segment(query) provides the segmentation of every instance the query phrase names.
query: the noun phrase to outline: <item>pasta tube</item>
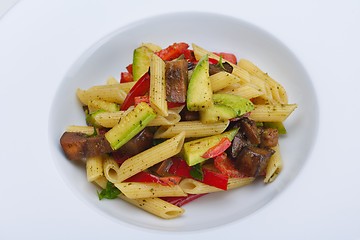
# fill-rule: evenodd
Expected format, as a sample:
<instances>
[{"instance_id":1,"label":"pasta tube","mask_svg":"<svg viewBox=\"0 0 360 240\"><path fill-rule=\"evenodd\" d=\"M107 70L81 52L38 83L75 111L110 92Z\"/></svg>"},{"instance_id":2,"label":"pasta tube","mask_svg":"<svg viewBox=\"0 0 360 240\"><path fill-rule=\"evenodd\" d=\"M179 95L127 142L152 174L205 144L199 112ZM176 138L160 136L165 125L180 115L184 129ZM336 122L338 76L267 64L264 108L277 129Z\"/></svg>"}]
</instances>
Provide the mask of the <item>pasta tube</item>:
<instances>
[{"instance_id":1,"label":"pasta tube","mask_svg":"<svg viewBox=\"0 0 360 240\"><path fill-rule=\"evenodd\" d=\"M151 54L150 69L150 89L149 93L150 103L151 105L160 116L165 116L165 118L168 114L168 110L166 98L166 94L165 71L165 63L160 57L155 54Z\"/></svg>"},{"instance_id":2,"label":"pasta tube","mask_svg":"<svg viewBox=\"0 0 360 240\"><path fill-rule=\"evenodd\" d=\"M275 150L275 152L271 157L268 163L266 170L266 174L264 180L265 183L269 183L274 181L281 171L283 166L282 157L281 159L280 149L279 145L276 146L271 149Z\"/></svg>"},{"instance_id":3,"label":"pasta tube","mask_svg":"<svg viewBox=\"0 0 360 240\"><path fill-rule=\"evenodd\" d=\"M221 189L213 186L211 186L196 180L188 178L187 178L183 180L179 184L185 193L190 194L201 194L214 192L225 191ZM253 182L255 178L251 177L246 177L244 178L230 178L228 179L228 183L227 190L229 190L242 187L249 184Z\"/></svg>"},{"instance_id":4,"label":"pasta tube","mask_svg":"<svg viewBox=\"0 0 360 240\"><path fill-rule=\"evenodd\" d=\"M179 122L173 125L169 126L162 126L155 132L154 137L155 138L168 138L173 137L178 134L182 132L185 132L185 138L198 137L204 137L213 135L220 134L226 129L229 124L229 122L230 121L207 124L203 124L202 122L198 121L186 121L182 122Z\"/></svg>"},{"instance_id":5,"label":"pasta tube","mask_svg":"<svg viewBox=\"0 0 360 240\"><path fill-rule=\"evenodd\" d=\"M258 122L281 122L285 121L288 116L297 108L297 104L284 104L282 105L254 105L254 110L250 113L250 118Z\"/></svg>"},{"instance_id":6,"label":"pasta tube","mask_svg":"<svg viewBox=\"0 0 360 240\"><path fill-rule=\"evenodd\" d=\"M91 87L91 88L87 90L77 89L77 95L79 99L83 105L88 105L88 102L95 99L98 99L106 101L115 103L120 104L125 100L126 96L127 93L122 89L121 90L120 84L115 84L111 85L106 85Z\"/></svg>"},{"instance_id":7,"label":"pasta tube","mask_svg":"<svg viewBox=\"0 0 360 240\"><path fill-rule=\"evenodd\" d=\"M131 199L144 198L154 197L183 196L187 196L187 195L182 189L179 185L170 186L168 185L164 185L157 183L152 183L132 182L124 182L120 183L116 183L115 186L127 197Z\"/></svg>"},{"instance_id":8,"label":"pasta tube","mask_svg":"<svg viewBox=\"0 0 360 240\"><path fill-rule=\"evenodd\" d=\"M86 161L86 167L87 179L89 182L93 182L94 181L98 178L102 176L103 176L103 160L101 156L95 156L97 157L88 158Z\"/></svg>"},{"instance_id":9,"label":"pasta tube","mask_svg":"<svg viewBox=\"0 0 360 240\"><path fill-rule=\"evenodd\" d=\"M126 160L120 167L119 171L116 171L117 175L117 181L113 182L116 183L121 182L126 179L160 162L177 154L181 151L184 142L185 136L185 131L176 136L167 140L164 142L157 145L134 156Z\"/></svg>"},{"instance_id":10,"label":"pasta tube","mask_svg":"<svg viewBox=\"0 0 360 240\"><path fill-rule=\"evenodd\" d=\"M161 199L156 197L148 198L131 199L127 198L124 194L119 194L119 198L139 208L154 215L164 219L171 219L176 218L182 215L185 211L185 210ZM106 188L107 180L106 178L102 177L101 177L94 181L98 185L102 188Z\"/></svg>"}]
</instances>

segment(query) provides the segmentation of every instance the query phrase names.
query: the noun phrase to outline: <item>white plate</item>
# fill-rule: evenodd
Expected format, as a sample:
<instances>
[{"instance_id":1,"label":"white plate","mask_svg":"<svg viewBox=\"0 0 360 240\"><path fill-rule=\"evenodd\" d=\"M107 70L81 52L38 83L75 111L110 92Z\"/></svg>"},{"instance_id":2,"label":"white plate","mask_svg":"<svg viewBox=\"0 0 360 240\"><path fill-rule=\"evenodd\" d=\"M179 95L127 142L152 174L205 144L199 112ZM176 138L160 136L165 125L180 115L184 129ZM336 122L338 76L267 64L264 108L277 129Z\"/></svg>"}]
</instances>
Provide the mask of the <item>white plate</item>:
<instances>
[{"instance_id":1,"label":"white plate","mask_svg":"<svg viewBox=\"0 0 360 240\"><path fill-rule=\"evenodd\" d=\"M151 229L158 229L164 231L186 231L207 229L226 224L243 218L265 205L284 189L297 175L307 158L315 139L318 119L315 93L308 75L301 64L288 48L271 35L252 25L237 19L220 15L205 13L179 13L162 15L142 20L120 29L101 40L82 55L70 69L59 88L53 101L50 120L50 137L54 160L62 175L75 194L79 194L84 199L94 208L99 209L117 220ZM164 47L178 41L197 44L212 51L232 52L238 56L249 59L255 63L284 85L288 92L290 103L298 103L298 108L285 123L289 134L281 138L281 153L285 162L283 171L275 182L271 184L263 184L260 180L255 184L238 190L207 195L196 201L184 206L186 212L184 216L173 220L163 220L148 214L119 200L111 201L101 201L97 199L95 187L87 183L85 173L84 166L72 163L65 158L59 145L60 137L67 125L84 125L84 114L75 95L75 90L79 88L86 89L95 85L104 84L108 76L118 76L132 60L132 51L143 42L152 42ZM163 29L179 29L171 34ZM307 97L302 96L302 92L307 92ZM64 95L70 95L64 100ZM308 130L312 134L305 134Z\"/></svg>"},{"instance_id":2,"label":"white plate","mask_svg":"<svg viewBox=\"0 0 360 240\"><path fill-rule=\"evenodd\" d=\"M184 0L175 6L160 0L105 1L71 0L55 1L34 0L20 2L0 20L0 88L1 116L0 161L1 165L0 184L0 239L107 239L120 237L130 239L217 239L228 238L271 239L360 239L360 196L358 175L360 164L357 153L359 130L356 123L360 116L358 109L358 57L360 53L360 34L357 30L360 19L358 1L319 1L305 0L297 2L282 0L271 1L217 0L200 1ZM179 11L198 11L224 14L235 18L224 20L236 24L239 32L247 25L252 32L251 39L258 34L271 40L260 47L261 51L273 47L279 50L280 55L270 51L272 58L254 47L261 39L245 46L247 35L237 40L226 39L229 45L215 42L223 37L214 34L210 37L200 34L203 28L197 28L193 33L198 39L192 39L187 28L182 33L171 27L174 40L195 42L211 50L233 51L240 57L250 58L284 85L289 92L290 101L298 103L299 107L286 124L290 135L300 135L300 140L308 134L316 134L306 129L299 134L297 127L309 122L305 113L314 109L306 91L301 93L298 87L312 88L308 80L298 82L299 76L284 79L291 71L305 73L299 62L280 42L247 22L261 27L283 42L299 59L309 73L316 92L319 112L318 137L311 154L305 160L299 157L308 155L301 152L303 148L308 152L310 143L299 145L289 151L286 145L293 142L283 138L281 145L286 149L284 174L272 185L264 187L260 184L245 189L255 194L264 193L261 197L264 201L238 216L233 215L228 219L224 219L228 212L227 203L234 204L237 193L219 194L185 205L186 213L181 219L171 222L165 222L133 208L126 208L135 215L125 220L110 203L98 202L92 186L87 183L76 167L60 156L59 149L55 147L56 135L60 134L66 124L81 120L78 107L69 106L65 116L53 121L56 104L62 107L67 104L53 103L55 98L65 101L73 101L74 88L102 83L109 74L118 75L128 63L130 55L124 56L116 67L103 67L88 80L77 79L70 83L70 70L78 74L83 65L78 61L87 60L86 53L92 46L105 48L114 43L104 41L102 46L93 44L112 33L132 32L126 26L132 22ZM133 46L148 39L165 46L169 41L148 35L147 39L139 39ZM200 217L196 212L215 217L199 224ZM197 25L210 26L200 21L189 24L192 29ZM279 62L279 56L290 59L289 63ZM57 94L69 88L61 99ZM120 209L124 209L124 203L117 201ZM80 183L72 181L71 177L78 178ZM227 30L223 25L217 32ZM132 23L131 27L141 27ZM311 89L310 98L314 95ZM229 34L237 35L235 31Z\"/></svg>"}]
</instances>

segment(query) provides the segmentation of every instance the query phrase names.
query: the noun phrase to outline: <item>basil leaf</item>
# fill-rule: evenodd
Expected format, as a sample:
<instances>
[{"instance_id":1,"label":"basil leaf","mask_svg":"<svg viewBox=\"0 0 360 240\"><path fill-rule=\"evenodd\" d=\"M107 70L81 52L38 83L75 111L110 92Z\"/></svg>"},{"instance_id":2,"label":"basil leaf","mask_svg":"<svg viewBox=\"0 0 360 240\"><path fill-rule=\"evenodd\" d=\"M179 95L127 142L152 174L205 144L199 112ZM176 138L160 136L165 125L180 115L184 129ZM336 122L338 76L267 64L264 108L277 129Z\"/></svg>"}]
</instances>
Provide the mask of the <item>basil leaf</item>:
<instances>
[{"instance_id":1,"label":"basil leaf","mask_svg":"<svg viewBox=\"0 0 360 240\"><path fill-rule=\"evenodd\" d=\"M203 176L202 165L199 163L191 167L190 171L190 175L195 179L201 181L203 180Z\"/></svg>"},{"instance_id":2,"label":"basil leaf","mask_svg":"<svg viewBox=\"0 0 360 240\"><path fill-rule=\"evenodd\" d=\"M116 186L112 183L108 181L105 190L104 188L101 192L97 191L99 199L100 200L105 199L103 198L109 199L113 199L117 198L120 193L121 193L119 189L115 187Z\"/></svg>"}]
</instances>

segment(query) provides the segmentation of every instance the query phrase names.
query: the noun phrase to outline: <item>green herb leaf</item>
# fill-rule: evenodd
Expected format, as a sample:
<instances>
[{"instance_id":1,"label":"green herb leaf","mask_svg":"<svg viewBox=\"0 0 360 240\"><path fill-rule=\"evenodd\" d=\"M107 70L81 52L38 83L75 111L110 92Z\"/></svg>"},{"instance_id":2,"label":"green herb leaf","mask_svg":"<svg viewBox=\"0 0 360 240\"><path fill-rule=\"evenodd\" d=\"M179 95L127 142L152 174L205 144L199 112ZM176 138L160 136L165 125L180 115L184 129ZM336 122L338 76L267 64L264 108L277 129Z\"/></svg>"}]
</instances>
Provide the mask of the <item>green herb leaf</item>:
<instances>
[{"instance_id":1,"label":"green herb leaf","mask_svg":"<svg viewBox=\"0 0 360 240\"><path fill-rule=\"evenodd\" d=\"M224 70L226 70L222 62L222 58L223 59L221 54L219 60L217 64L219 66Z\"/></svg>"},{"instance_id":2,"label":"green herb leaf","mask_svg":"<svg viewBox=\"0 0 360 240\"><path fill-rule=\"evenodd\" d=\"M104 188L101 192L97 191L99 199L100 200L105 199L103 198L109 199L113 199L117 198L120 193L121 193L119 189L115 187L116 186L112 183L108 181L105 190Z\"/></svg>"},{"instance_id":3,"label":"green herb leaf","mask_svg":"<svg viewBox=\"0 0 360 240\"><path fill-rule=\"evenodd\" d=\"M202 167L201 163L199 163L191 167L190 171L190 175L195 179L201 181L203 180L203 174Z\"/></svg>"}]
</instances>

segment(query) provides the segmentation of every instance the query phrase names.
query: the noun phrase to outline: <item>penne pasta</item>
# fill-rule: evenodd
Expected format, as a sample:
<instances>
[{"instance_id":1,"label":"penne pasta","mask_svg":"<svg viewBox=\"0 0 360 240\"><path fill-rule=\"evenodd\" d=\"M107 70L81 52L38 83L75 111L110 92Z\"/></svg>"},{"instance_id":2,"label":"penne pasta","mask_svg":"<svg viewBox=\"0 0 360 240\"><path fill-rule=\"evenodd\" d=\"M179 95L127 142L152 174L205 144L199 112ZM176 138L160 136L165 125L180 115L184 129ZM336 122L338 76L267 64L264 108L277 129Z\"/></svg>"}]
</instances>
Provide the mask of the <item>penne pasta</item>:
<instances>
[{"instance_id":1,"label":"penne pasta","mask_svg":"<svg viewBox=\"0 0 360 240\"><path fill-rule=\"evenodd\" d=\"M221 189L213 186L208 185L199 181L189 178L185 178L179 184L185 193L190 194L200 194L216 192L225 191ZM228 186L227 189L229 190L239 188L247 185L253 182L255 178L251 177L246 177L244 178L229 178L228 182Z\"/></svg>"},{"instance_id":2,"label":"penne pasta","mask_svg":"<svg viewBox=\"0 0 360 240\"><path fill-rule=\"evenodd\" d=\"M177 113L177 109L173 110L168 110L168 114L165 118L164 116L159 116L159 115L148 124L148 126L161 126L166 125L164 126L172 125L178 123L181 119L181 118L178 112Z\"/></svg>"},{"instance_id":3,"label":"penne pasta","mask_svg":"<svg viewBox=\"0 0 360 240\"><path fill-rule=\"evenodd\" d=\"M107 128L111 128L118 124L121 118L126 115L129 110L130 112L133 108L134 107L130 107L129 109L125 111L109 112L102 112L98 113L94 116L93 117L96 124ZM146 126L154 126L171 125L175 124L180 121L181 117L180 116L176 111L170 110L168 111L168 115L167 117L159 116L158 115Z\"/></svg>"},{"instance_id":4,"label":"penne pasta","mask_svg":"<svg viewBox=\"0 0 360 240\"><path fill-rule=\"evenodd\" d=\"M280 149L279 145L276 146L271 149L275 150L275 152L271 157L268 163L266 170L266 174L264 180L265 183L270 183L274 181L281 171L283 166L282 157L281 159Z\"/></svg>"},{"instance_id":5,"label":"penne pasta","mask_svg":"<svg viewBox=\"0 0 360 240\"><path fill-rule=\"evenodd\" d=\"M255 98L260 96L264 93L253 84L251 83L247 83L242 85L238 84L234 84L230 86L219 91L217 92L220 93L226 93L235 95L240 96L244 98L249 99Z\"/></svg>"},{"instance_id":6,"label":"penne pasta","mask_svg":"<svg viewBox=\"0 0 360 240\"><path fill-rule=\"evenodd\" d=\"M238 77L230 73L224 71L220 71L222 72L219 72L210 76L211 85L213 92L216 92L229 86L230 86L235 83L240 83L241 81L242 80Z\"/></svg>"},{"instance_id":7,"label":"penne pasta","mask_svg":"<svg viewBox=\"0 0 360 240\"><path fill-rule=\"evenodd\" d=\"M254 64L248 60L244 59L240 59L238 63L238 66L247 71L252 75L256 76L266 82L270 85L273 96L280 104L286 104L288 103L288 99L287 94L283 86L273 79L266 73L264 72Z\"/></svg>"},{"instance_id":8,"label":"penne pasta","mask_svg":"<svg viewBox=\"0 0 360 240\"><path fill-rule=\"evenodd\" d=\"M249 117L254 120L258 122L281 122L285 121L288 116L297 108L297 104L286 104L282 105L254 105L254 109L251 113Z\"/></svg>"},{"instance_id":9,"label":"penne pasta","mask_svg":"<svg viewBox=\"0 0 360 240\"><path fill-rule=\"evenodd\" d=\"M159 198L153 197L149 198L131 199L127 198L124 194L120 194L120 198L125 201L145 211L164 219L171 219L176 218L184 214L185 210Z\"/></svg>"},{"instance_id":10,"label":"penne pasta","mask_svg":"<svg viewBox=\"0 0 360 240\"><path fill-rule=\"evenodd\" d=\"M151 54L150 69L150 85L149 96L151 107L156 111L158 115L166 117L168 114L168 110L166 98L166 94L165 71L165 63L160 57L155 54Z\"/></svg>"},{"instance_id":11,"label":"penne pasta","mask_svg":"<svg viewBox=\"0 0 360 240\"><path fill-rule=\"evenodd\" d=\"M113 183L119 182L119 178L120 172L118 163L112 158L111 157L107 157L103 162L103 169L104 175L108 181L112 182Z\"/></svg>"},{"instance_id":12,"label":"penne pasta","mask_svg":"<svg viewBox=\"0 0 360 240\"><path fill-rule=\"evenodd\" d=\"M181 208L176 206L161 199L156 197L147 198L131 199L127 198L124 194L120 194L118 197L123 200L143 210L161 218L166 219L171 219L176 218L182 215L185 211ZM106 178L102 177L101 177L97 179L96 178L95 183L102 188L106 188L107 180Z\"/></svg>"},{"instance_id":13,"label":"penne pasta","mask_svg":"<svg viewBox=\"0 0 360 240\"><path fill-rule=\"evenodd\" d=\"M115 84L111 85L105 85L92 87L87 90L77 89L76 93L79 99L83 105L88 105L89 101L96 99L98 99L106 101L115 103L122 104L125 98L127 93L122 89L121 90L120 84Z\"/></svg>"},{"instance_id":14,"label":"penne pasta","mask_svg":"<svg viewBox=\"0 0 360 240\"><path fill-rule=\"evenodd\" d=\"M245 177L243 178L229 178L228 183L228 190L239 188L247 185L251 183L256 179L252 177Z\"/></svg>"},{"instance_id":15,"label":"penne pasta","mask_svg":"<svg viewBox=\"0 0 360 240\"><path fill-rule=\"evenodd\" d=\"M155 44L151 43L142 43L141 46L144 46L151 50L152 52L156 52L161 50L162 48L159 46Z\"/></svg>"},{"instance_id":16,"label":"penne pasta","mask_svg":"<svg viewBox=\"0 0 360 240\"><path fill-rule=\"evenodd\" d=\"M127 197L131 199L145 198L154 197L162 197L175 196L173 197L182 196L187 196L187 195L182 189L179 185L172 185L174 186L167 185L163 185L159 183L152 183L132 182L124 182L120 183L115 183L115 186Z\"/></svg>"},{"instance_id":17,"label":"penne pasta","mask_svg":"<svg viewBox=\"0 0 360 240\"><path fill-rule=\"evenodd\" d=\"M177 154L181 151L185 138L185 131L176 136L165 141L128 159L121 165L119 171L116 171L117 177L115 183L121 182L126 179L160 162Z\"/></svg>"},{"instance_id":18,"label":"penne pasta","mask_svg":"<svg viewBox=\"0 0 360 240\"><path fill-rule=\"evenodd\" d=\"M183 191L188 194L201 194L214 192L225 191L221 189L213 186L208 185L196 180L189 178L185 178L179 184Z\"/></svg>"},{"instance_id":19,"label":"penne pasta","mask_svg":"<svg viewBox=\"0 0 360 240\"><path fill-rule=\"evenodd\" d=\"M223 132L227 127L229 125L229 121L207 124L203 124L202 122L198 121L186 121L182 122L179 122L173 125L169 126L162 126L155 132L154 137L155 138L169 138L173 137L182 132L185 132L185 138L200 137L204 137L219 134Z\"/></svg>"},{"instance_id":20,"label":"penne pasta","mask_svg":"<svg viewBox=\"0 0 360 240\"><path fill-rule=\"evenodd\" d=\"M106 85L119 84L119 81L115 78L113 76L109 76L111 77L108 77L106 81Z\"/></svg>"},{"instance_id":21,"label":"penne pasta","mask_svg":"<svg viewBox=\"0 0 360 240\"><path fill-rule=\"evenodd\" d=\"M100 177L104 175L103 172L103 160L101 156L95 156L97 157L93 157L86 159L86 169L87 179L89 182L93 182L94 181Z\"/></svg>"},{"instance_id":22,"label":"penne pasta","mask_svg":"<svg viewBox=\"0 0 360 240\"><path fill-rule=\"evenodd\" d=\"M71 125L66 128L66 132L74 132L83 133L87 135L93 135L97 133L95 128L91 126L81 126Z\"/></svg>"},{"instance_id":23,"label":"penne pasta","mask_svg":"<svg viewBox=\"0 0 360 240\"><path fill-rule=\"evenodd\" d=\"M119 123L121 118L127 114L127 113L133 109L134 108L129 108L129 109L125 111L107 112L100 112L94 115L93 117L95 124L100 126L108 128L112 128L113 127Z\"/></svg>"}]
</instances>

